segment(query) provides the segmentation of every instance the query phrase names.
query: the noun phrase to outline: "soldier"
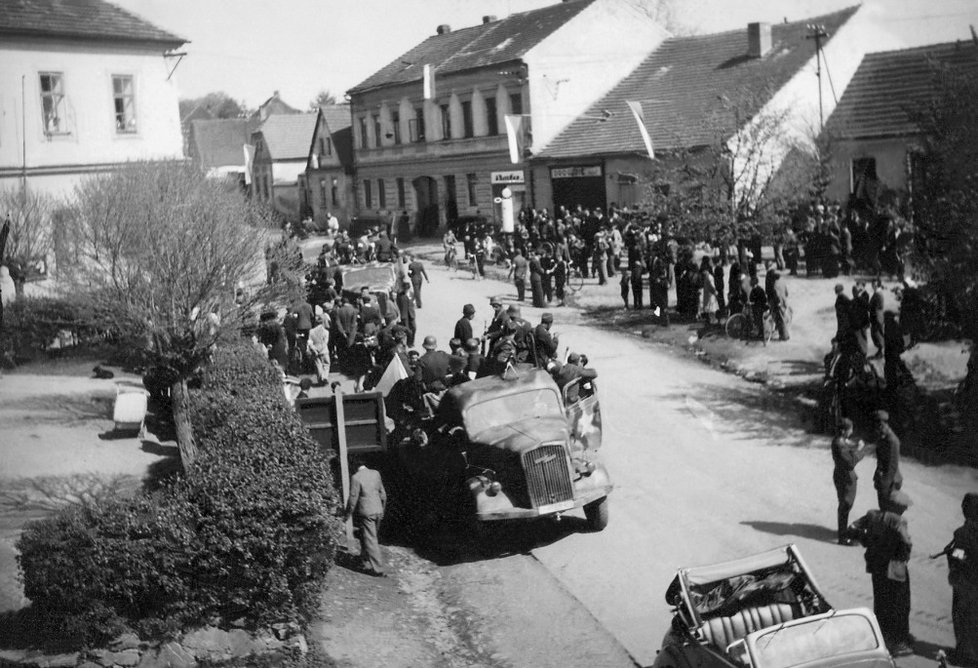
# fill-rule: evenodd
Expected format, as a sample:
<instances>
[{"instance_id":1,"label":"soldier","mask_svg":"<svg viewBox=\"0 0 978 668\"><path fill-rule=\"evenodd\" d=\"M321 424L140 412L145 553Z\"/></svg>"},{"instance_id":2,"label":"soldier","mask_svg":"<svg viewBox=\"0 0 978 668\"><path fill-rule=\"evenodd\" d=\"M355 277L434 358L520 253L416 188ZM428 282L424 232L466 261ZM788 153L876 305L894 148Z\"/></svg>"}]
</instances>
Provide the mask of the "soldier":
<instances>
[{"instance_id":1,"label":"soldier","mask_svg":"<svg viewBox=\"0 0 978 668\"><path fill-rule=\"evenodd\" d=\"M876 453L877 463L874 475L874 486L877 491L879 506L882 509L893 491L901 490L902 484L902 475L899 470L900 456L900 441L888 424L889 414L883 410L879 410L874 413L877 423L877 432Z\"/></svg>"},{"instance_id":2,"label":"soldier","mask_svg":"<svg viewBox=\"0 0 978 668\"><path fill-rule=\"evenodd\" d=\"M454 338L458 339L464 344L469 339L473 337L472 320L475 314L475 307L471 304L465 304L463 307L463 315L456 323L454 331Z\"/></svg>"},{"instance_id":3,"label":"soldier","mask_svg":"<svg viewBox=\"0 0 978 668\"><path fill-rule=\"evenodd\" d=\"M541 317L541 323L535 328L534 335L534 343L536 366L542 368L546 368L550 361L556 358L558 344L556 336L551 333L551 329L553 321L553 315L550 313L544 313Z\"/></svg>"},{"instance_id":4,"label":"soldier","mask_svg":"<svg viewBox=\"0 0 978 668\"><path fill-rule=\"evenodd\" d=\"M534 349L534 334L532 325L521 317L521 311L519 306L511 305L506 309L511 322L515 323L516 327L514 338L514 343L516 347L516 361L522 363L533 363Z\"/></svg>"},{"instance_id":5,"label":"soldier","mask_svg":"<svg viewBox=\"0 0 978 668\"><path fill-rule=\"evenodd\" d=\"M490 297L490 305L493 310L493 317L491 321L484 331L483 343L483 354L485 354L485 345L488 343L490 352L496 341L503 333L503 326L509 319L508 312L502 308L502 301L497 297Z\"/></svg>"},{"instance_id":6,"label":"soldier","mask_svg":"<svg viewBox=\"0 0 978 668\"><path fill-rule=\"evenodd\" d=\"M861 440L856 441L852 440L853 422L848 418L843 418L840 422L837 436L832 442L831 446L834 465L833 480L837 493L838 502L837 519L837 536L839 545L851 545L852 541L848 534L848 526L849 514L854 503L856 495L858 477L855 471L855 465L869 452Z\"/></svg>"},{"instance_id":7,"label":"soldier","mask_svg":"<svg viewBox=\"0 0 978 668\"><path fill-rule=\"evenodd\" d=\"M953 664L959 666L978 666L978 494L969 493L964 496L962 508L965 519L964 525L955 530L952 542L943 550L948 559L949 571L948 580L953 589L952 608L952 618L957 647L950 652L948 657Z\"/></svg>"}]
</instances>

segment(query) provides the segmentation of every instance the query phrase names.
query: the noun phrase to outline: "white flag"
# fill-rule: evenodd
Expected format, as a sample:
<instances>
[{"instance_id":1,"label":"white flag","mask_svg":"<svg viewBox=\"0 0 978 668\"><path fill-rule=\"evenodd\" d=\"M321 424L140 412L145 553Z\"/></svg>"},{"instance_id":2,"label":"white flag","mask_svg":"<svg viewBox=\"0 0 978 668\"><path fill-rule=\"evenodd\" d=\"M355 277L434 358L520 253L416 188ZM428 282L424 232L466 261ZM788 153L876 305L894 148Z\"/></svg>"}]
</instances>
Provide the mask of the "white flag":
<instances>
[{"instance_id":1,"label":"white flag","mask_svg":"<svg viewBox=\"0 0 978 668\"><path fill-rule=\"evenodd\" d=\"M432 100L436 97L435 84L434 67L430 64L425 64L423 67L423 97L427 100Z\"/></svg>"},{"instance_id":2,"label":"white flag","mask_svg":"<svg viewBox=\"0 0 978 668\"><path fill-rule=\"evenodd\" d=\"M250 185L252 181L252 173L255 150L255 145L245 144L243 146L245 166L245 184Z\"/></svg>"},{"instance_id":3,"label":"white flag","mask_svg":"<svg viewBox=\"0 0 978 668\"><path fill-rule=\"evenodd\" d=\"M408 377L408 374L401 361L400 356L395 354L385 371L374 389L381 392L385 398L397 382Z\"/></svg>"},{"instance_id":4,"label":"white flag","mask_svg":"<svg viewBox=\"0 0 978 668\"><path fill-rule=\"evenodd\" d=\"M505 122L511 163L516 164L521 163L525 141L523 129L523 115L505 115Z\"/></svg>"},{"instance_id":5,"label":"white flag","mask_svg":"<svg viewBox=\"0 0 978 668\"><path fill-rule=\"evenodd\" d=\"M634 116L637 123L644 143L650 158L654 160L654 153L651 138L645 124L644 115L641 103L637 101L626 101Z\"/></svg>"}]
</instances>

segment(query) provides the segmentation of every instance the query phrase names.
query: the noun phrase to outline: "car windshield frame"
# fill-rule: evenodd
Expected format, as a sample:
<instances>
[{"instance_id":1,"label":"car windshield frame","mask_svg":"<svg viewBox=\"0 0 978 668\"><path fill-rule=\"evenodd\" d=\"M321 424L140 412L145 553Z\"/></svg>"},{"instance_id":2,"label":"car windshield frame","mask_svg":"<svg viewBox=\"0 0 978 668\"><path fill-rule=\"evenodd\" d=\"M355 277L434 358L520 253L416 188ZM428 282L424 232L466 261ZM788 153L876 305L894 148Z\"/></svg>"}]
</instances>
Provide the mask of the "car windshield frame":
<instances>
[{"instance_id":1,"label":"car windshield frame","mask_svg":"<svg viewBox=\"0 0 978 668\"><path fill-rule=\"evenodd\" d=\"M866 615L856 611L834 612L823 616L807 618L791 623L760 630L750 635L747 640L753 667L760 668L787 667L828 660L853 654L879 651L882 642L873 623Z\"/></svg>"}]
</instances>

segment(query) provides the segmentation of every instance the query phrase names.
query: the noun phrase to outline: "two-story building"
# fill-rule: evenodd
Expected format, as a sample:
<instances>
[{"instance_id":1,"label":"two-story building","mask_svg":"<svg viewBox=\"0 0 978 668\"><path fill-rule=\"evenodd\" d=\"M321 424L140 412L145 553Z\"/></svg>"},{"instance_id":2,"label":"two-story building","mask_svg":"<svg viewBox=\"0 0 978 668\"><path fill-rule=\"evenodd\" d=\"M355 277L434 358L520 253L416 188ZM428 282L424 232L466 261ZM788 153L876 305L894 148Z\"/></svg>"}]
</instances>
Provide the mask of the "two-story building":
<instances>
[{"instance_id":1,"label":"two-story building","mask_svg":"<svg viewBox=\"0 0 978 668\"><path fill-rule=\"evenodd\" d=\"M781 164L792 151L811 151L819 130L820 112L826 118L836 105L827 80L830 75L835 89L841 91L850 81L868 46L894 43L894 38L876 24L872 17L856 6L828 14L779 24L751 23L743 29L711 34L676 37L666 40L626 77L532 158L537 206L595 207L639 205L648 202L657 188L666 189L674 184L655 182L680 164L695 164L714 155L725 155L729 179L735 181L730 198L759 197L762 185L776 178ZM638 122L628 103L639 104L655 158L651 161ZM822 53L816 54L816 28Z\"/></svg>"},{"instance_id":2,"label":"two-story building","mask_svg":"<svg viewBox=\"0 0 978 668\"><path fill-rule=\"evenodd\" d=\"M826 126L827 139L831 147L830 180L826 193L829 198L873 208L881 192L887 190L910 193L917 155L922 150L923 138L920 129L912 117L912 112L922 110L936 93L939 68L950 67L970 72L978 77L978 46L970 40L866 54Z\"/></svg>"},{"instance_id":3,"label":"two-story building","mask_svg":"<svg viewBox=\"0 0 978 668\"><path fill-rule=\"evenodd\" d=\"M264 202L288 220L295 222L299 221L301 197L298 179L305 171L318 113L302 113L298 114L275 114L268 116L257 130L252 133L251 144L254 148L254 156L251 168L251 196L259 201Z\"/></svg>"},{"instance_id":4,"label":"two-story building","mask_svg":"<svg viewBox=\"0 0 978 668\"><path fill-rule=\"evenodd\" d=\"M429 235L458 216L479 214L499 220L498 197L505 186L511 188L516 208L532 203L534 184L526 165L536 146L544 146L662 42L669 34L628 0L566 0L561 3L499 19L487 15L481 24L455 31L446 26L350 90L358 213L374 215L406 210L413 216L414 232ZM507 135L507 116L521 146L513 163Z\"/></svg>"},{"instance_id":5,"label":"two-story building","mask_svg":"<svg viewBox=\"0 0 978 668\"><path fill-rule=\"evenodd\" d=\"M18 0L0 2L0 187L26 185L39 191L61 194L69 192L86 175L109 171L129 161L181 159L183 155L177 88L171 75L178 61L172 53L187 41L103 0Z\"/></svg>"},{"instance_id":6,"label":"two-story building","mask_svg":"<svg viewBox=\"0 0 978 668\"><path fill-rule=\"evenodd\" d=\"M309 151L305 173L300 176L302 203L317 225L324 227L330 214L335 215L345 228L354 214L353 163L350 106L346 104L320 106Z\"/></svg>"}]
</instances>

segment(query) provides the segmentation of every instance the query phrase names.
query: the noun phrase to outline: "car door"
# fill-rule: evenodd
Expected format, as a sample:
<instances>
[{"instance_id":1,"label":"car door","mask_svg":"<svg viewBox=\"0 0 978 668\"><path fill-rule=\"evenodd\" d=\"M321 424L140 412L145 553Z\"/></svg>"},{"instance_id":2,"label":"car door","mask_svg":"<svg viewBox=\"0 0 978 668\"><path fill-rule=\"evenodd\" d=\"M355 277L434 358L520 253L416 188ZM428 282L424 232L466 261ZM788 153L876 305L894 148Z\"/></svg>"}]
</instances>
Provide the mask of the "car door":
<instances>
[{"instance_id":1,"label":"car door","mask_svg":"<svg viewBox=\"0 0 978 668\"><path fill-rule=\"evenodd\" d=\"M602 439L602 427L600 406L595 380L577 378L566 385L562 391L565 409L565 414L571 434L572 447L592 451L596 451L600 448Z\"/></svg>"}]
</instances>

